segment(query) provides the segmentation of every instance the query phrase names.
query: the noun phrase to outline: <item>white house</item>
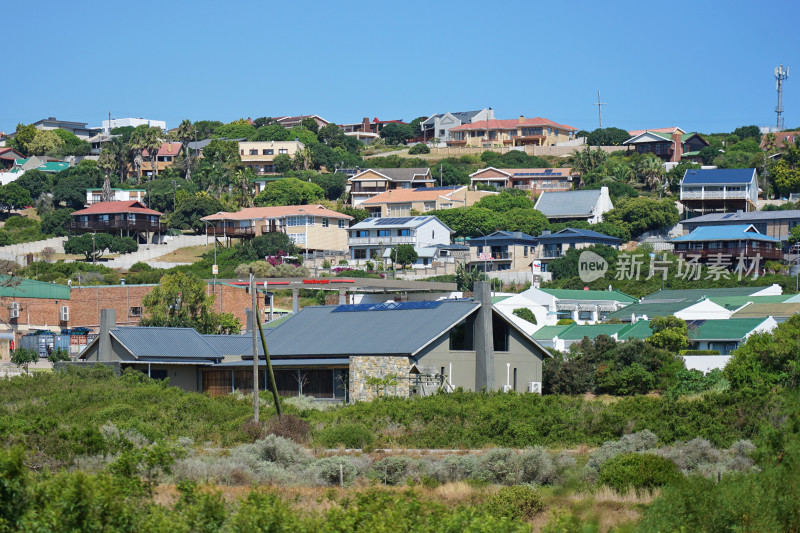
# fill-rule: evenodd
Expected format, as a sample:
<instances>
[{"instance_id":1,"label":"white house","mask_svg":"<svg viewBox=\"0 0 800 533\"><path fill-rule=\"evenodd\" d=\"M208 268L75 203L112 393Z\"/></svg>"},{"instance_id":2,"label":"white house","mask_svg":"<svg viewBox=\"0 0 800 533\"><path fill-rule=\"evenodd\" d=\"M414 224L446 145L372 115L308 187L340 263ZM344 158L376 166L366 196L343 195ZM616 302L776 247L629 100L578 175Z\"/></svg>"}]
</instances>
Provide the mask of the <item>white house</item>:
<instances>
[{"instance_id":1,"label":"white house","mask_svg":"<svg viewBox=\"0 0 800 533\"><path fill-rule=\"evenodd\" d=\"M603 222L603 214L614 208L610 197L608 188L604 186L599 189L586 189L573 191L553 192L542 192L534 207L545 215L550 222L568 222L578 220L584 220L591 224Z\"/></svg>"},{"instance_id":2,"label":"white house","mask_svg":"<svg viewBox=\"0 0 800 533\"><path fill-rule=\"evenodd\" d=\"M455 233L435 216L417 216L415 217L387 218L369 218L350 227L348 242L351 260L363 260L385 258L398 244L412 244L418 250L450 244L451 234Z\"/></svg>"}]
</instances>

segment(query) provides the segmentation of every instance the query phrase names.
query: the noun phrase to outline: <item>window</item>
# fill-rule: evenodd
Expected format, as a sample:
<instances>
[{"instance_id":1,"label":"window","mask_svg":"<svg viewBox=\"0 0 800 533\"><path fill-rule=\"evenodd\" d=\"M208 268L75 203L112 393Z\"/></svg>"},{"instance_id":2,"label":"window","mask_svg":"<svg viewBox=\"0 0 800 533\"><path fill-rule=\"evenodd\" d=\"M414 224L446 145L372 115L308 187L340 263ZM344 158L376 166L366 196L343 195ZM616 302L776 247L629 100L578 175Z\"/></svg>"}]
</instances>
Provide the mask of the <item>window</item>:
<instances>
[{"instance_id":1,"label":"window","mask_svg":"<svg viewBox=\"0 0 800 533\"><path fill-rule=\"evenodd\" d=\"M528 255L529 251L528 246L524 246L524 257L528 257Z\"/></svg>"},{"instance_id":2,"label":"window","mask_svg":"<svg viewBox=\"0 0 800 533\"><path fill-rule=\"evenodd\" d=\"M355 233L355 237L368 237L369 235L369 231L367 230L356 230Z\"/></svg>"},{"instance_id":3,"label":"window","mask_svg":"<svg viewBox=\"0 0 800 533\"><path fill-rule=\"evenodd\" d=\"M322 220L322 227L326 228L329 227L329 218L323 217Z\"/></svg>"},{"instance_id":4,"label":"window","mask_svg":"<svg viewBox=\"0 0 800 533\"><path fill-rule=\"evenodd\" d=\"M426 211L424 212L435 210L435 202L424 202L423 207L423 211Z\"/></svg>"},{"instance_id":5,"label":"window","mask_svg":"<svg viewBox=\"0 0 800 533\"><path fill-rule=\"evenodd\" d=\"M167 379L168 375L168 371L165 369L151 369L149 370L143 369L143 372L148 373L150 378L156 380L163 380Z\"/></svg>"},{"instance_id":6,"label":"window","mask_svg":"<svg viewBox=\"0 0 800 533\"><path fill-rule=\"evenodd\" d=\"M338 222L338 227L341 229L346 229L347 227L347 221L343 219L340 219Z\"/></svg>"},{"instance_id":7,"label":"window","mask_svg":"<svg viewBox=\"0 0 800 533\"><path fill-rule=\"evenodd\" d=\"M129 213L127 218L128 218L129 221L135 221L136 219L136 215L133 213Z\"/></svg>"},{"instance_id":8,"label":"window","mask_svg":"<svg viewBox=\"0 0 800 533\"><path fill-rule=\"evenodd\" d=\"M272 155L274 154L274 150L272 149L263 149L262 151L262 155Z\"/></svg>"},{"instance_id":9,"label":"window","mask_svg":"<svg viewBox=\"0 0 800 533\"><path fill-rule=\"evenodd\" d=\"M391 235L391 230L378 230L377 232L377 236L380 237L390 237Z\"/></svg>"},{"instance_id":10,"label":"window","mask_svg":"<svg viewBox=\"0 0 800 533\"><path fill-rule=\"evenodd\" d=\"M365 259L367 258L366 251L365 249L354 249L353 252L353 259Z\"/></svg>"},{"instance_id":11,"label":"window","mask_svg":"<svg viewBox=\"0 0 800 533\"><path fill-rule=\"evenodd\" d=\"M142 307L130 307L129 311L129 315L135 317L141 317L142 315Z\"/></svg>"},{"instance_id":12,"label":"window","mask_svg":"<svg viewBox=\"0 0 800 533\"><path fill-rule=\"evenodd\" d=\"M291 241L295 244L305 244L306 242L306 234L304 233L299 233L297 234L288 234L289 237Z\"/></svg>"},{"instance_id":13,"label":"window","mask_svg":"<svg viewBox=\"0 0 800 533\"><path fill-rule=\"evenodd\" d=\"M288 149L279 149L279 154L288 154Z\"/></svg>"},{"instance_id":14,"label":"window","mask_svg":"<svg viewBox=\"0 0 800 533\"><path fill-rule=\"evenodd\" d=\"M410 229L401 229L397 230L397 236L410 236L411 234Z\"/></svg>"},{"instance_id":15,"label":"window","mask_svg":"<svg viewBox=\"0 0 800 533\"><path fill-rule=\"evenodd\" d=\"M579 311L578 315L578 319L582 321L591 321L592 319L592 311Z\"/></svg>"},{"instance_id":16,"label":"window","mask_svg":"<svg viewBox=\"0 0 800 533\"><path fill-rule=\"evenodd\" d=\"M258 155L258 150L256 149L250 149L249 151L249 155Z\"/></svg>"},{"instance_id":17,"label":"window","mask_svg":"<svg viewBox=\"0 0 800 533\"><path fill-rule=\"evenodd\" d=\"M492 320L494 350L497 352L507 352L509 349L509 327L507 323L497 316L493 315Z\"/></svg>"},{"instance_id":18,"label":"window","mask_svg":"<svg viewBox=\"0 0 800 533\"><path fill-rule=\"evenodd\" d=\"M474 349L474 317L469 317L452 328L450 332L450 350L461 350L470 351Z\"/></svg>"},{"instance_id":19,"label":"window","mask_svg":"<svg viewBox=\"0 0 800 533\"><path fill-rule=\"evenodd\" d=\"M517 368L513 368L513 390L516 391L517 389Z\"/></svg>"}]
</instances>

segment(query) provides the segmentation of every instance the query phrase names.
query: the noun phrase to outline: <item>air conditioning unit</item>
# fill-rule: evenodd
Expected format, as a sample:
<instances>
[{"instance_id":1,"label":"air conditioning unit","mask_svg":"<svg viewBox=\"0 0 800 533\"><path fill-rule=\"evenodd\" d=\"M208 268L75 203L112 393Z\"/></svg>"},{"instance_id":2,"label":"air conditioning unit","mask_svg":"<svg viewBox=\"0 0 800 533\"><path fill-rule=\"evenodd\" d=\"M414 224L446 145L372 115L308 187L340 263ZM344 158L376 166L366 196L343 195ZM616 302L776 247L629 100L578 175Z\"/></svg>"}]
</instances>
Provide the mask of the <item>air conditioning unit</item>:
<instances>
[{"instance_id":1,"label":"air conditioning unit","mask_svg":"<svg viewBox=\"0 0 800 533\"><path fill-rule=\"evenodd\" d=\"M17 302L12 302L11 305L9 313L9 317L12 319L19 318L19 303Z\"/></svg>"},{"instance_id":2,"label":"air conditioning unit","mask_svg":"<svg viewBox=\"0 0 800 533\"><path fill-rule=\"evenodd\" d=\"M511 392L513 389L511 385L503 385L502 388L502 392L507 393L507 392Z\"/></svg>"},{"instance_id":3,"label":"air conditioning unit","mask_svg":"<svg viewBox=\"0 0 800 533\"><path fill-rule=\"evenodd\" d=\"M527 389L529 393L534 393L541 394L542 392L542 383L540 382L528 382L528 387Z\"/></svg>"},{"instance_id":4,"label":"air conditioning unit","mask_svg":"<svg viewBox=\"0 0 800 533\"><path fill-rule=\"evenodd\" d=\"M65 322L69 321L69 307L67 306L61 306L60 311L60 321Z\"/></svg>"}]
</instances>

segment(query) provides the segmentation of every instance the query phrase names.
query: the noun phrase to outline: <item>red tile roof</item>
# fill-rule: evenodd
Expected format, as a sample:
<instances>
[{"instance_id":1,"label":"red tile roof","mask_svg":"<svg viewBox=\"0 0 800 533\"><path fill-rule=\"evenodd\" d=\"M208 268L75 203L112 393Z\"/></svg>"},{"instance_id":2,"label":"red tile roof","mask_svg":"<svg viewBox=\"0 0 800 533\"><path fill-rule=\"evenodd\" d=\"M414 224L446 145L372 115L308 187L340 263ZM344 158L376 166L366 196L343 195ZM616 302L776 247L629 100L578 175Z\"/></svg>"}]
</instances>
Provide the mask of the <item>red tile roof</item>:
<instances>
[{"instance_id":1,"label":"red tile roof","mask_svg":"<svg viewBox=\"0 0 800 533\"><path fill-rule=\"evenodd\" d=\"M22 154L10 147L0 147L0 159L5 159L10 160L21 159L25 157Z\"/></svg>"},{"instance_id":2,"label":"red tile roof","mask_svg":"<svg viewBox=\"0 0 800 533\"><path fill-rule=\"evenodd\" d=\"M73 212L72 216L104 214L109 214L130 213L148 215L162 216L163 213L147 208L144 204L139 201L112 201L110 202L98 202L93 204L87 208Z\"/></svg>"},{"instance_id":3,"label":"red tile roof","mask_svg":"<svg viewBox=\"0 0 800 533\"><path fill-rule=\"evenodd\" d=\"M157 155L160 156L175 156L179 153L181 146L182 146L180 142L164 142L161 146ZM142 151L142 157L149 157L149 154L147 150Z\"/></svg>"},{"instance_id":4,"label":"red tile roof","mask_svg":"<svg viewBox=\"0 0 800 533\"><path fill-rule=\"evenodd\" d=\"M627 132L632 138L643 133L648 132L672 134L673 132L678 131L685 133L683 130L678 127L668 127L664 128L647 129L637 130L632 130Z\"/></svg>"},{"instance_id":5,"label":"red tile roof","mask_svg":"<svg viewBox=\"0 0 800 533\"><path fill-rule=\"evenodd\" d=\"M245 208L237 212L221 212L201 218L201 220L252 220L270 218L279 218L287 216L295 216L310 215L349 220L354 218L348 215L327 209L320 205L314 205L277 206L267 207L261 207Z\"/></svg>"},{"instance_id":6,"label":"red tile roof","mask_svg":"<svg viewBox=\"0 0 800 533\"><path fill-rule=\"evenodd\" d=\"M794 144L795 140L800 138L800 131L786 131L774 133L776 147L785 148L787 144ZM764 148L766 139L766 135L764 135L762 139L761 145L762 149Z\"/></svg>"},{"instance_id":7,"label":"red tile roof","mask_svg":"<svg viewBox=\"0 0 800 533\"><path fill-rule=\"evenodd\" d=\"M493 119L488 121L488 130L516 129L518 127L525 127L546 126L555 127L558 129L570 131L577 131L577 128L566 125L556 123L548 119L540 117L532 118L510 119L503 120ZM483 120L458 126L450 129L452 131L484 130L487 126L487 121Z\"/></svg>"}]
</instances>

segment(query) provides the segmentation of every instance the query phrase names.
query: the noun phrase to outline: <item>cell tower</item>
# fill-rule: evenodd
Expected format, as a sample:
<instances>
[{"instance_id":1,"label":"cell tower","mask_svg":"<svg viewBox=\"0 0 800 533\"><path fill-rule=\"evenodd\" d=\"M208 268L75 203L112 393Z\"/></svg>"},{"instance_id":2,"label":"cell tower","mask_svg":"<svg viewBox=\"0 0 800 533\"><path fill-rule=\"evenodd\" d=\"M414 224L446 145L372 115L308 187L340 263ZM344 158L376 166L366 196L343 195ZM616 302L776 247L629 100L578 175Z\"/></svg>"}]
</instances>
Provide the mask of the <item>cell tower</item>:
<instances>
[{"instance_id":1,"label":"cell tower","mask_svg":"<svg viewBox=\"0 0 800 533\"><path fill-rule=\"evenodd\" d=\"M775 111L777 115L777 122L776 126L778 131L782 131L784 127L782 99L783 91L783 82L788 78L789 72L788 66L784 69L782 63L780 66L775 68L776 87L778 95L778 102Z\"/></svg>"}]
</instances>

